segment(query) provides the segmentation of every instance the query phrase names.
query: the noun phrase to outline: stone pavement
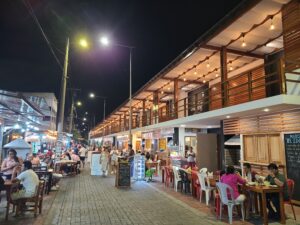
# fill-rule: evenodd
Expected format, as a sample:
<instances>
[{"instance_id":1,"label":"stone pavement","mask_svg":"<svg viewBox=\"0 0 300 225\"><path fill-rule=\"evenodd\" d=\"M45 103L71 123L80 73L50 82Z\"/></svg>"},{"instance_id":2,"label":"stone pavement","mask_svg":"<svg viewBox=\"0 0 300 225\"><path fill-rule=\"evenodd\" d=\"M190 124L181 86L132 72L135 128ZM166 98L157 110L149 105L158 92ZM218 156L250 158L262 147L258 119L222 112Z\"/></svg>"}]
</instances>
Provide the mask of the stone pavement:
<instances>
[{"instance_id":1,"label":"stone pavement","mask_svg":"<svg viewBox=\"0 0 300 225\"><path fill-rule=\"evenodd\" d=\"M191 198L178 193L172 195L172 190L165 191L160 183L154 184L148 184L145 182L133 182L131 189L118 189L114 187L114 177L106 177L108 178L90 176L88 168L77 176L63 179L60 183L60 190L57 192L51 192L51 195L46 198L43 214L34 219L31 214L17 218L11 216L8 222L4 222L3 208L0 207L0 224L3 225L49 225L53 224L62 225L87 225L89 224L102 225L192 225L227 224L227 218L222 222L216 219L216 217L203 208L204 206L196 200L193 202L184 198ZM243 222L236 218L233 224L250 224ZM199 208L195 207L199 204ZM295 222L290 224L296 224Z\"/></svg>"}]
</instances>

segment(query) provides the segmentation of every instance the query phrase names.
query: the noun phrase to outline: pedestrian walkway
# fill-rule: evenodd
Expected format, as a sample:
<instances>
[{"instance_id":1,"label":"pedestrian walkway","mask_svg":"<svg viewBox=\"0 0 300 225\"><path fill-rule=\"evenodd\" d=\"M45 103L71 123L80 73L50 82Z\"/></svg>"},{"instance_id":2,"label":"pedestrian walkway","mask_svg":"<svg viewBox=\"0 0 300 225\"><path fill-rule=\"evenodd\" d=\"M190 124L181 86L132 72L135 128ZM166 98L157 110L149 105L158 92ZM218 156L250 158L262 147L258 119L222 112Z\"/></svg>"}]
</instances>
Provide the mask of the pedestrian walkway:
<instances>
[{"instance_id":1,"label":"pedestrian walkway","mask_svg":"<svg viewBox=\"0 0 300 225\"><path fill-rule=\"evenodd\" d=\"M46 197L43 214L34 219L31 213L23 217L13 218L11 215L8 222L4 222L3 216L0 209L0 224L3 225L55 225L139 225L195 225L226 224L227 218L222 222L217 220L215 216L208 212L209 210L203 210L203 205L198 202L191 202L184 197L180 198L169 191L165 191L159 182L153 184L149 184L145 182L132 182L132 189L118 189L114 187L114 177L100 177L90 176L89 169L85 169L80 175L63 179L60 183L60 190L57 192L51 192L50 196ZM233 224L250 224L236 219ZM200 208L194 207L199 204Z\"/></svg>"}]
</instances>

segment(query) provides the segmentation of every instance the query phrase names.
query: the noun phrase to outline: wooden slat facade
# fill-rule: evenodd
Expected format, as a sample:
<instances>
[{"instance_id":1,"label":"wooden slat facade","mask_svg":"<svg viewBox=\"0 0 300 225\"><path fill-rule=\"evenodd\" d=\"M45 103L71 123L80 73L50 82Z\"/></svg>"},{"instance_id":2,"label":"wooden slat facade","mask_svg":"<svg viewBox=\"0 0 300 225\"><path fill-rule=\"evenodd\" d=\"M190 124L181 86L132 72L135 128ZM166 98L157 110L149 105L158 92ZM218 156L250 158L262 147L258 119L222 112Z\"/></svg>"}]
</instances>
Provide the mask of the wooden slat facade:
<instances>
[{"instance_id":1,"label":"wooden slat facade","mask_svg":"<svg viewBox=\"0 0 300 225\"><path fill-rule=\"evenodd\" d=\"M283 132L300 131L300 111L298 108L297 110L289 111L273 114L256 116L244 118L236 119L228 119L224 120L223 126L223 130L225 135L241 134L262 133L278 133Z\"/></svg>"}]
</instances>

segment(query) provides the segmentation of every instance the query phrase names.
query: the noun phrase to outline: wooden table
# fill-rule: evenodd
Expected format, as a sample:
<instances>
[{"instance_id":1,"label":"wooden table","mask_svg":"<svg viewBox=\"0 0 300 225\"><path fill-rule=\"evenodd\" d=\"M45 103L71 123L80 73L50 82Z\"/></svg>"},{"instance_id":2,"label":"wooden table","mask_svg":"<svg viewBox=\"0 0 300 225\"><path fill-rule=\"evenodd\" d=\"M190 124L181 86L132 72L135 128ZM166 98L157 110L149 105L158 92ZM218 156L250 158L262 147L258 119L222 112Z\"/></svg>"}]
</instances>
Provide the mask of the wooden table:
<instances>
[{"instance_id":1,"label":"wooden table","mask_svg":"<svg viewBox=\"0 0 300 225\"><path fill-rule=\"evenodd\" d=\"M263 221L265 225L269 224L268 223L268 220L266 196L267 193L277 193L279 194L280 202L280 210L281 224L285 224L286 222L284 210L284 204L283 193L282 188L278 187L264 186L254 186L246 185L244 186L245 190L247 190L253 192L255 195L255 199L257 199L257 195L260 194L261 196L262 201L261 202L261 213L263 217Z\"/></svg>"}]
</instances>

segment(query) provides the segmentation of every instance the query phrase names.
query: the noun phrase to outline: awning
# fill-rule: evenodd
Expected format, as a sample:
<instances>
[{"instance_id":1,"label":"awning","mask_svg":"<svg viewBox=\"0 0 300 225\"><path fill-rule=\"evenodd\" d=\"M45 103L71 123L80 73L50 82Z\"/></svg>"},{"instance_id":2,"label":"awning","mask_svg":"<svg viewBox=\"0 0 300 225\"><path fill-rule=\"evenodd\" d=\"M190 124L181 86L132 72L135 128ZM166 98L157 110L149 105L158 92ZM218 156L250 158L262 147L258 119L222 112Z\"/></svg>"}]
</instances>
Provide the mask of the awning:
<instances>
[{"instance_id":1,"label":"awning","mask_svg":"<svg viewBox=\"0 0 300 225\"><path fill-rule=\"evenodd\" d=\"M240 136L238 135L236 135L232 137L224 143L225 145L234 146L239 146L240 144Z\"/></svg>"}]
</instances>

